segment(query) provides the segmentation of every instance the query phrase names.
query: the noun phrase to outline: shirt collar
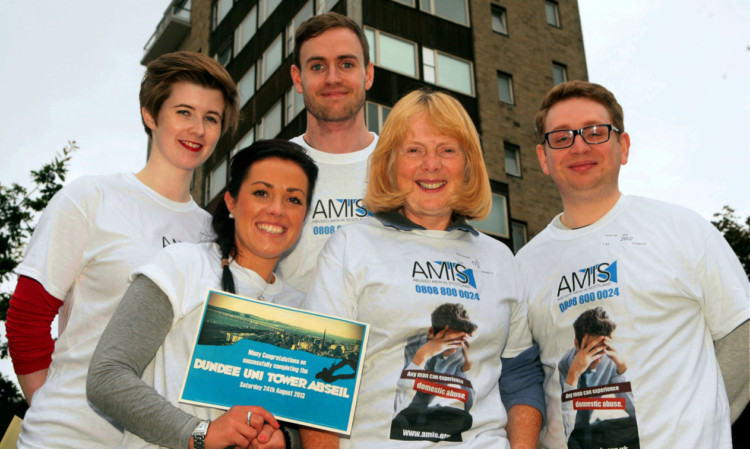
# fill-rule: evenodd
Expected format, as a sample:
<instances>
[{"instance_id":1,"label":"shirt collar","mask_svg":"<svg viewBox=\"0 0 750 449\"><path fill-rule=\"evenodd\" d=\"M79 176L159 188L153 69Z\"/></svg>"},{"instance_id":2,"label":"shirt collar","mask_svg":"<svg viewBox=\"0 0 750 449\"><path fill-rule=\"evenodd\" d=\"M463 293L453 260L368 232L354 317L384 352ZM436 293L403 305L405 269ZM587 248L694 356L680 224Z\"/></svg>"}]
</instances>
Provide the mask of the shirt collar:
<instances>
[{"instance_id":1,"label":"shirt collar","mask_svg":"<svg viewBox=\"0 0 750 449\"><path fill-rule=\"evenodd\" d=\"M396 229L407 231L416 230L427 230L424 227L413 222L396 210L382 212L373 214L378 220L386 226L392 227ZM472 226L468 224L465 216L457 214L456 213L445 231L459 230L469 232L476 237L479 233Z\"/></svg>"}]
</instances>

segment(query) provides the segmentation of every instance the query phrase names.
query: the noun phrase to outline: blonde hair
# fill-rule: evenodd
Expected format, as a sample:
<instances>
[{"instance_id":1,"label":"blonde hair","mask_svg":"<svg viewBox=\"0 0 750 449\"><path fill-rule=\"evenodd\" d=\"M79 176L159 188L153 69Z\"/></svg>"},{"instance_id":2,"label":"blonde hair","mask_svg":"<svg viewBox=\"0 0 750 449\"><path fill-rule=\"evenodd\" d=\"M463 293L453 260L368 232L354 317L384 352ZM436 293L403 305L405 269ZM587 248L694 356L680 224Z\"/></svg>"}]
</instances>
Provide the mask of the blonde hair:
<instances>
[{"instance_id":1,"label":"blonde hair","mask_svg":"<svg viewBox=\"0 0 750 449\"><path fill-rule=\"evenodd\" d=\"M396 155L398 147L412 134L411 119L419 114L425 114L433 126L443 134L458 140L466 156L466 166L463 184L448 204L454 212L470 219L485 219L489 214L492 202L491 189L482 154L479 136L470 117L458 100L445 93L421 89L408 93L395 104L384 125L375 149L370 158L367 188L364 200L365 207L372 212L384 212L398 209L404 206L408 192L403 192L398 189L396 177Z\"/></svg>"}]
</instances>

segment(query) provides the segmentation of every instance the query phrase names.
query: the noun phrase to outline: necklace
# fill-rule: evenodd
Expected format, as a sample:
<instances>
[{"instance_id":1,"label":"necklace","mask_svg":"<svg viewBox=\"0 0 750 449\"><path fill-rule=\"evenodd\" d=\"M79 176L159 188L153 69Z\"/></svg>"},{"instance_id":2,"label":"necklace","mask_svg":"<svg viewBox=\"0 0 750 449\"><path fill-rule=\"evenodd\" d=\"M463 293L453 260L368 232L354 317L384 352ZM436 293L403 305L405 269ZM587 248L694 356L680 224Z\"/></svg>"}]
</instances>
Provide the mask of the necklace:
<instances>
[{"instance_id":1,"label":"necklace","mask_svg":"<svg viewBox=\"0 0 750 449\"><path fill-rule=\"evenodd\" d=\"M268 287L271 283L274 283L275 279L275 277L272 273L270 281L266 281L266 283L262 290L261 291L258 296L258 299L262 301L265 301L265 299L263 295Z\"/></svg>"}]
</instances>

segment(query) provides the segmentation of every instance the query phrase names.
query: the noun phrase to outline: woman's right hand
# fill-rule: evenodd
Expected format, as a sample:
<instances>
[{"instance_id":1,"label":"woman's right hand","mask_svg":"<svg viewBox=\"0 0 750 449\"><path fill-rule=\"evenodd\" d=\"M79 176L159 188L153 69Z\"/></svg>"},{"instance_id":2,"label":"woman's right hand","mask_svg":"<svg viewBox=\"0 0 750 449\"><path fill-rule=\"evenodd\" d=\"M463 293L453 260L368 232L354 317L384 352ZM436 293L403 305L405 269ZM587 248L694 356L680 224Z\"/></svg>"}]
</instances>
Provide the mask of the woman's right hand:
<instances>
[{"instance_id":1,"label":"woman's right hand","mask_svg":"<svg viewBox=\"0 0 750 449\"><path fill-rule=\"evenodd\" d=\"M248 448L253 440L263 443L271 440L272 435L280 426L271 413L259 406L234 406L209 424L204 443L205 449L222 449L235 446L241 448ZM189 448L193 449L193 441L191 437ZM249 424L247 418L250 411L251 417Z\"/></svg>"}]
</instances>

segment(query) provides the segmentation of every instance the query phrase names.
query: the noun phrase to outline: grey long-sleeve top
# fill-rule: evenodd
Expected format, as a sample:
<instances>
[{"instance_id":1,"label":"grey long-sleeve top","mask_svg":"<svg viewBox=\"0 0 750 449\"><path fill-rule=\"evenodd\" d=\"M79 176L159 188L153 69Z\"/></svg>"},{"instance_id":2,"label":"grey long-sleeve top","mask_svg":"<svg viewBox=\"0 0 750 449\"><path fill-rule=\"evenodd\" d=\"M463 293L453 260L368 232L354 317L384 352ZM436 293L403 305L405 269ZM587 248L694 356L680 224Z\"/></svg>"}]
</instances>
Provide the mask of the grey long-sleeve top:
<instances>
[{"instance_id":1,"label":"grey long-sleeve top","mask_svg":"<svg viewBox=\"0 0 750 449\"><path fill-rule=\"evenodd\" d=\"M200 419L178 408L141 379L142 374L163 343L170 329L173 318L173 308L166 294L150 279L143 275L138 275L126 292L112 319L103 333L91 362L87 380L87 397L92 404L116 421L128 431L151 443L172 448L187 448L193 430ZM302 447L298 432L295 427L283 426L289 448L296 449Z\"/></svg>"},{"instance_id":2,"label":"grey long-sleeve top","mask_svg":"<svg viewBox=\"0 0 750 449\"><path fill-rule=\"evenodd\" d=\"M141 376L163 342L170 328L173 317L172 307L166 295L155 283L145 276L139 275L132 282L101 338L91 362L87 379L87 395L90 402L129 431L154 444L174 448L187 448L193 430L200 419L179 409L141 380Z\"/></svg>"}]
</instances>

